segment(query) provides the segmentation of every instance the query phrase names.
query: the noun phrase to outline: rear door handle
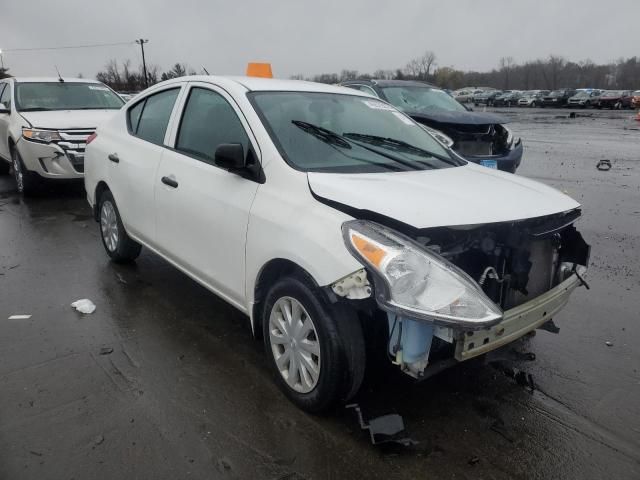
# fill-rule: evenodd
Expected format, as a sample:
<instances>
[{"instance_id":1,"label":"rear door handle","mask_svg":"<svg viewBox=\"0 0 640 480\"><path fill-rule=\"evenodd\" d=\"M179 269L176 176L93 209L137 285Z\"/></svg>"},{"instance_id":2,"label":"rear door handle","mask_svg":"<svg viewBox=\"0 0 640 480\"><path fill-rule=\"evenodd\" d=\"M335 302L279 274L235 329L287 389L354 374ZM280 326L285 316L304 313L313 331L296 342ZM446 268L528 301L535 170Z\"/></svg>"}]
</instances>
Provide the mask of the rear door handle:
<instances>
[{"instance_id":1,"label":"rear door handle","mask_svg":"<svg viewBox=\"0 0 640 480\"><path fill-rule=\"evenodd\" d=\"M115 163L119 163L119 158L117 154L118 153L112 153L108 155L108 159L113 162Z\"/></svg>"},{"instance_id":2,"label":"rear door handle","mask_svg":"<svg viewBox=\"0 0 640 480\"><path fill-rule=\"evenodd\" d=\"M178 187L178 183L175 179L165 176L164 175L161 179L162 183L169 186L169 187L176 188Z\"/></svg>"}]
</instances>

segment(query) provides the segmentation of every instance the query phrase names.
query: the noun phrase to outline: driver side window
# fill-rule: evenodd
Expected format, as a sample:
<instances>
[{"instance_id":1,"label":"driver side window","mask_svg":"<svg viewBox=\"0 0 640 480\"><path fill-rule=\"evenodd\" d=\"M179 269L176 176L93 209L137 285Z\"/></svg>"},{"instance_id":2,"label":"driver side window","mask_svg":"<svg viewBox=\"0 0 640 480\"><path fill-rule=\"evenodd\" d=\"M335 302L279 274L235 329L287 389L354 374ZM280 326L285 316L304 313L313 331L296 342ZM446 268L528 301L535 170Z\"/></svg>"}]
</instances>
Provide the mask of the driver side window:
<instances>
[{"instance_id":1,"label":"driver side window","mask_svg":"<svg viewBox=\"0 0 640 480\"><path fill-rule=\"evenodd\" d=\"M192 87L186 104L178 132L175 149L208 163L213 164L216 149L221 144L242 144L246 156L249 149L249 138L242 124L235 111L225 98L214 91L198 87Z\"/></svg>"}]
</instances>

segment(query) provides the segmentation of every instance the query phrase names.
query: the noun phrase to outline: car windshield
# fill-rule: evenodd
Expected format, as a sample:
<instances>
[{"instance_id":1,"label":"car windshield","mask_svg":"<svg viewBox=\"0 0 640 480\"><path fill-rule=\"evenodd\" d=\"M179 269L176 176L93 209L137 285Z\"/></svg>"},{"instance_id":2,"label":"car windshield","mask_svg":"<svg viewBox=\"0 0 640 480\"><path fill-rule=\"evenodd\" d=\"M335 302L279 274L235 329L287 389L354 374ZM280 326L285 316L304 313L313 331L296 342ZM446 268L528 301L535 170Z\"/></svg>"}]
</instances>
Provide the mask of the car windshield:
<instances>
[{"instance_id":1,"label":"car windshield","mask_svg":"<svg viewBox=\"0 0 640 480\"><path fill-rule=\"evenodd\" d=\"M391 86L381 88L387 100L396 107L401 110L410 112L431 111L466 111L466 109L457 101L445 92L439 89L419 86Z\"/></svg>"},{"instance_id":2,"label":"car windshield","mask_svg":"<svg viewBox=\"0 0 640 480\"><path fill-rule=\"evenodd\" d=\"M635 96L640 96L640 90L637 90L633 92L632 95Z\"/></svg>"},{"instance_id":3,"label":"car windshield","mask_svg":"<svg viewBox=\"0 0 640 480\"><path fill-rule=\"evenodd\" d=\"M605 92L600 96L605 97L618 97L622 95L622 92L620 91L609 91Z\"/></svg>"},{"instance_id":4,"label":"car windshield","mask_svg":"<svg viewBox=\"0 0 640 480\"><path fill-rule=\"evenodd\" d=\"M585 91L580 91L582 92L578 92L575 96L577 98L585 98L590 97L591 94L590 93Z\"/></svg>"},{"instance_id":5,"label":"car windshield","mask_svg":"<svg viewBox=\"0 0 640 480\"><path fill-rule=\"evenodd\" d=\"M553 91L548 95L551 97L561 97L563 96L565 92L562 90L556 90L558 91Z\"/></svg>"},{"instance_id":6,"label":"car windshield","mask_svg":"<svg viewBox=\"0 0 640 480\"><path fill-rule=\"evenodd\" d=\"M283 158L296 169L307 171L360 173L438 169L464 165L465 161L452 154L415 122L391 106L377 99L344 94L305 92L250 92L248 96Z\"/></svg>"},{"instance_id":7,"label":"car windshield","mask_svg":"<svg viewBox=\"0 0 640 480\"><path fill-rule=\"evenodd\" d=\"M99 83L59 82L31 82L29 83L17 83L16 88L15 104L19 111L73 110L106 109L119 109L124 103L122 99L107 87Z\"/></svg>"}]
</instances>

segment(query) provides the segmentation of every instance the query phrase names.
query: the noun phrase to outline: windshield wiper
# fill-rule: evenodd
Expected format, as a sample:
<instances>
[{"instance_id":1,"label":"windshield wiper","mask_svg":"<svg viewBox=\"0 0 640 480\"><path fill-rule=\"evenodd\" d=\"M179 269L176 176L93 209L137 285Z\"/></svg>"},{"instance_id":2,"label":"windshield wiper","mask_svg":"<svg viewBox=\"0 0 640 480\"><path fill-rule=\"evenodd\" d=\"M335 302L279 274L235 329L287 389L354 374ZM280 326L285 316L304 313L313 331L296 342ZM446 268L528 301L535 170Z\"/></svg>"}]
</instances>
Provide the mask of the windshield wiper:
<instances>
[{"instance_id":1,"label":"windshield wiper","mask_svg":"<svg viewBox=\"0 0 640 480\"><path fill-rule=\"evenodd\" d=\"M18 110L22 112L39 111L50 111L55 109L44 107L31 107L29 108L22 108Z\"/></svg>"},{"instance_id":2,"label":"windshield wiper","mask_svg":"<svg viewBox=\"0 0 640 480\"><path fill-rule=\"evenodd\" d=\"M296 120L292 120L292 123L301 129L333 147L339 146L343 148L350 149L352 148L348 140L336 133L322 127L302 121ZM361 162L370 164L385 169L399 171L398 167L393 166L350 155L346 155L350 158ZM393 158L382 154L375 152L384 157Z\"/></svg>"},{"instance_id":3,"label":"windshield wiper","mask_svg":"<svg viewBox=\"0 0 640 480\"><path fill-rule=\"evenodd\" d=\"M352 148L350 143L338 134L322 127L306 122L298 120L292 120L291 122L299 128L308 133L325 142L345 148L350 149Z\"/></svg>"},{"instance_id":4,"label":"windshield wiper","mask_svg":"<svg viewBox=\"0 0 640 480\"><path fill-rule=\"evenodd\" d=\"M356 133L344 133L343 136L350 139L358 140L376 145L385 146L390 146L395 148L413 152L421 156L431 157L452 165L458 165L453 160L430 151L428 151L410 144L402 140L392 138L366 134Z\"/></svg>"}]
</instances>

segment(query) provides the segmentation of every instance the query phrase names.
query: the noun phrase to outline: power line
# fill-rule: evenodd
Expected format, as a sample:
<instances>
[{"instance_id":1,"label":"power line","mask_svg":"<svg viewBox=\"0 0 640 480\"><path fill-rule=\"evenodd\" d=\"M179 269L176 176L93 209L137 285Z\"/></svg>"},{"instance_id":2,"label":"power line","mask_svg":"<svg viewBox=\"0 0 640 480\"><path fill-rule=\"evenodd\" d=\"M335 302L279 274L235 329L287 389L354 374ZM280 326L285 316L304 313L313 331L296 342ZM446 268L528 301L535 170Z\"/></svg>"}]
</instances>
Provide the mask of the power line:
<instances>
[{"instance_id":1,"label":"power line","mask_svg":"<svg viewBox=\"0 0 640 480\"><path fill-rule=\"evenodd\" d=\"M135 41L130 41L128 42L104 43L98 44L94 44L74 45L70 46L50 47L41 47L25 48L3 49L2 52L11 52L32 51L55 50L89 48L106 47L110 46L129 45L136 43Z\"/></svg>"}]
</instances>

